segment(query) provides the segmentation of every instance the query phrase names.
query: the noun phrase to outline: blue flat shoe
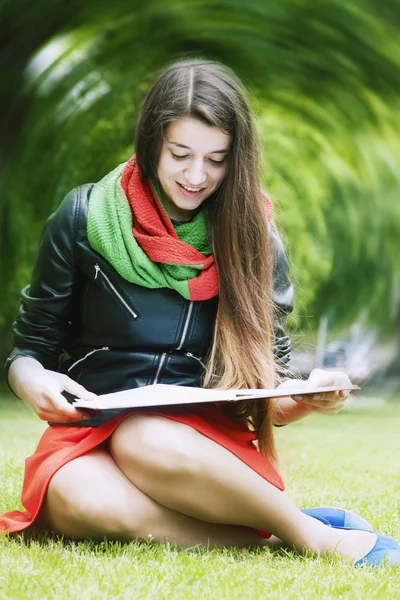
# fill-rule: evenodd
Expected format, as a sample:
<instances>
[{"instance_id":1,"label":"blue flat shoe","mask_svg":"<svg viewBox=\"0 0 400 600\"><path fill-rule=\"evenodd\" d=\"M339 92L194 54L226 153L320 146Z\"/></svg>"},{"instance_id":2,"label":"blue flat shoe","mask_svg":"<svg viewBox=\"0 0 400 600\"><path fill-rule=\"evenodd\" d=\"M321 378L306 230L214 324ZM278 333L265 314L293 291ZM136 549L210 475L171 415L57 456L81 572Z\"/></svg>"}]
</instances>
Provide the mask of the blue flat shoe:
<instances>
[{"instance_id":1,"label":"blue flat shoe","mask_svg":"<svg viewBox=\"0 0 400 600\"><path fill-rule=\"evenodd\" d=\"M390 566L399 565L400 567L400 546L395 540L387 536L377 534L377 540L374 546L365 556L354 563L353 567L359 567L372 566L376 567L382 564Z\"/></svg>"},{"instance_id":2,"label":"blue flat shoe","mask_svg":"<svg viewBox=\"0 0 400 600\"><path fill-rule=\"evenodd\" d=\"M374 531L373 530L372 526L365 520L353 512L340 508L323 506L309 509L303 509L302 512L318 520L331 527L338 529Z\"/></svg>"}]
</instances>

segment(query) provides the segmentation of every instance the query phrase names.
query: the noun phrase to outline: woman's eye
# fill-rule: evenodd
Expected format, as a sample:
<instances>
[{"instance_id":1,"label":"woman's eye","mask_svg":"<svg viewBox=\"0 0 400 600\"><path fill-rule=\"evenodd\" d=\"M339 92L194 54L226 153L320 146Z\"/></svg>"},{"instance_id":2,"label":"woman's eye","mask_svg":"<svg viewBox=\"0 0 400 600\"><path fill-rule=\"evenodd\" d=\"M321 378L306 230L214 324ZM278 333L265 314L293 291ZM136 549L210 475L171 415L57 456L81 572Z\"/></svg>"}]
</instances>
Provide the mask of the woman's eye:
<instances>
[{"instance_id":1,"label":"woman's eye","mask_svg":"<svg viewBox=\"0 0 400 600\"><path fill-rule=\"evenodd\" d=\"M171 153L172 157L176 160L184 160L190 157L188 156L190 155L178 155L172 152ZM217 166L224 164L225 160L225 159L220 160L208 159L210 163L211 164Z\"/></svg>"}]
</instances>

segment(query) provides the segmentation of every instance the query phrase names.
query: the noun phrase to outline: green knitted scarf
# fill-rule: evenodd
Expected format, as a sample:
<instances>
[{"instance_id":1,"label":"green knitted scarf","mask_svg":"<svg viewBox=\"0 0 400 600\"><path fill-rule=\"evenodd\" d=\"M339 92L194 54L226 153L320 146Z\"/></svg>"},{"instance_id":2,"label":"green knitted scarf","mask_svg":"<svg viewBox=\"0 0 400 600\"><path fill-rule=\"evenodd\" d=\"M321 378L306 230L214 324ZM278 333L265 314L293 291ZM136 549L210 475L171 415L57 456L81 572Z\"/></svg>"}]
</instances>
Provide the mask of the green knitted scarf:
<instances>
[{"instance_id":1,"label":"green knitted scarf","mask_svg":"<svg viewBox=\"0 0 400 600\"><path fill-rule=\"evenodd\" d=\"M175 230L163 207L160 195L155 186L143 181L134 156L127 163L120 165L93 186L89 201L87 231L90 246L109 262L123 278L132 283L149 288L170 288L175 290L185 298L195 300L208 299L218 294L218 285L215 264L207 238L204 211L200 211L190 222L180 224Z\"/></svg>"}]
</instances>

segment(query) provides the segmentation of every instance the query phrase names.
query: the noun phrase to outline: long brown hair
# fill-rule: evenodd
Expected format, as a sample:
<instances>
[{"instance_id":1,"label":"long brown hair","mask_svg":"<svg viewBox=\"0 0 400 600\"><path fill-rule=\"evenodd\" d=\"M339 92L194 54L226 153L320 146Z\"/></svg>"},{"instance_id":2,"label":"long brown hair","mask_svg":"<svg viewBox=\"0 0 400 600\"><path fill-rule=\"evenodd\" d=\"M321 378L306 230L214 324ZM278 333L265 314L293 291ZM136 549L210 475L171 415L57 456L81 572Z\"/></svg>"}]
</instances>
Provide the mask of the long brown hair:
<instances>
[{"instance_id":1,"label":"long brown hair","mask_svg":"<svg viewBox=\"0 0 400 600\"><path fill-rule=\"evenodd\" d=\"M190 60L177 62L165 70L147 95L138 120L135 143L137 161L145 178L156 175L165 131L168 124L184 117L193 117L209 125L217 127L232 136L226 177L207 205L208 228L218 273L219 289L219 301L212 347L208 359L204 385L208 387L231 388L252 388L273 387L275 383L275 368L272 348L273 326L273 307L271 299L272 279L272 256L269 245L265 203L261 191L260 152L254 119L244 86L235 74L225 66L209 60ZM258 435L260 450L272 460L276 460L272 431L270 403L264 399L252 402L248 401L230 406L229 413L233 418L246 417L252 421Z\"/></svg>"}]
</instances>

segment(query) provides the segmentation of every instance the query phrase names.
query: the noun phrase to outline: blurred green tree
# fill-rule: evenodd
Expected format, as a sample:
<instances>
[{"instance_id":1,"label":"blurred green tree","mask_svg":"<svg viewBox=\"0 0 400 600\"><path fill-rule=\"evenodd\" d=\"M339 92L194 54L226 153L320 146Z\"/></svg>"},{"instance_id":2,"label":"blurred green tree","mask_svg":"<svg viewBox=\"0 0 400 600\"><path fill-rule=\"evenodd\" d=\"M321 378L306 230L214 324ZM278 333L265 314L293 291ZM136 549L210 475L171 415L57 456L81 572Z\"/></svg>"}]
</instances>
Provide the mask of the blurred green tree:
<instances>
[{"instance_id":1,"label":"blurred green tree","mask_svg":"<svg viewBox=\"0 0 400 600\"><path fill-rule=\"evenodd\" d=\"M134 0L95 0L62 2L58 0L21 1L3 4L0 9L0 66L5 84L0 95L0 149L2 193L0 203L0 273L3 293L0 299L0 354L4 356L10 341L7 332L16 310L20 288L28 281L39 235L45 219L69 189L86 181L95 181L131 153L135 121L142 98L159 68L184 56L212 57L231 66L249 87L257 111L265 158L265 187L276 203L276 219L286 238L298 291L298 302L293 324L302 328L306 316L328 312L332 323L343 324L357 318L361 311L381 327L399 321L399 263L397 258L400 232L399 193L400 132L398 123L400 75L400 6L386 0L324 0L283 0L279 2L226 0L151 0L145 4Z\"/></svg>"}]
</instances>

